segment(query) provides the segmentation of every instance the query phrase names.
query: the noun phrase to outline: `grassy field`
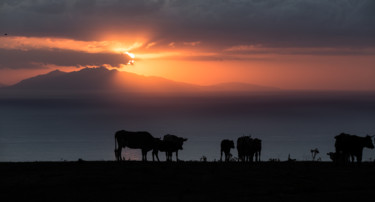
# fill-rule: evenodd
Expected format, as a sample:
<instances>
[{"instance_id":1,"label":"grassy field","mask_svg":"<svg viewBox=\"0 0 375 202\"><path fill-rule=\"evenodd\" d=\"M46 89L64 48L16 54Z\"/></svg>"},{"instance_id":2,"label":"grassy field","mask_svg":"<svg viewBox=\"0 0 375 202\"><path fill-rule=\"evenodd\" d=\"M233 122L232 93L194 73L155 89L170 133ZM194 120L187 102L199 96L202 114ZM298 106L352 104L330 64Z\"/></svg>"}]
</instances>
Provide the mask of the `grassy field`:
<instances>
[{"instance_id":1,"label":"grassy field","mask_svg":"<svg viewBox=\"0 0 375 202\"><path fill-rule=\"evenodd\" d=\"M125 201L305 201L328 200L336 201L341 200L358 200L362 199L371 200L375 197L375 165L371 163L365 163L360 166L338 167L328 162L265 162L249 164L238 163L200 162L174 162L170 163L164 162L159 163L130 161L124 162L82 161L84 162L41 162L19 163L0 163L0 191L3 201Z\"/></svg>"}]
</instances>

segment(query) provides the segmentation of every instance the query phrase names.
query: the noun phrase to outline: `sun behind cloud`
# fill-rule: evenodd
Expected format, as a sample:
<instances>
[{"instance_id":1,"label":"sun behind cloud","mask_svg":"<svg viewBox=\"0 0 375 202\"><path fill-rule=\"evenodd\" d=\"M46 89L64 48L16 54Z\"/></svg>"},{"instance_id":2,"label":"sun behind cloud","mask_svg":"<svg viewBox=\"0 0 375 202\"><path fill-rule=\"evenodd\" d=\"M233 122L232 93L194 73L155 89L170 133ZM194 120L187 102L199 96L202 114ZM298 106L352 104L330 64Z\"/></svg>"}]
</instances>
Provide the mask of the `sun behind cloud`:
<instances>
[{"instance_id":1,"label":"sun behind cloud","mask_svg":"<svg viewBox=\"0 0 375 202\"><path fill-rule=\"evenodd\" d=\"M125 54L128 58L129 56L129 60L127 64L129 64L134 65L135 61L134 58L135 60L135 55L134 54L129 52L125 52Z\"/></svg>"}]
</instances>

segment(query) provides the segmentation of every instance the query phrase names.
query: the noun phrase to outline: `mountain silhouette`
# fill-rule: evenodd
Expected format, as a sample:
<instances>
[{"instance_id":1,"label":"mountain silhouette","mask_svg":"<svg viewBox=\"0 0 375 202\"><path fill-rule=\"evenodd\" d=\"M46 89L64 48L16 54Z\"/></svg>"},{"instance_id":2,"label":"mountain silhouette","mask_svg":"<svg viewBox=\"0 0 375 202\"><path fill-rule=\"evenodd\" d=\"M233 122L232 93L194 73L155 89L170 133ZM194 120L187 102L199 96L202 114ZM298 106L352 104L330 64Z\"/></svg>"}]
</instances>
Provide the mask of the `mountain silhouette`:
<instances>
[{"instance_id":1,"label":"mountain silhouette","mask_svg":"<svg viewBox=\"0 0 375 202\"><path fill-rule=\"evenodd\" d=\"M26 79L12 86L6 87L7 89L26 90L59 91L114 91L137 92L218 92L227 92L260 91L277 91L277 88L260 86L243 83L225 83L208 86L202 86L169 80L160 77L150 76L143 76L132 73L115 70L116 69L109 70L104 67L97 68L85 68L81 70L72 72L64 72L57 70L41 75Z\"/></svg>"}]
</instances>

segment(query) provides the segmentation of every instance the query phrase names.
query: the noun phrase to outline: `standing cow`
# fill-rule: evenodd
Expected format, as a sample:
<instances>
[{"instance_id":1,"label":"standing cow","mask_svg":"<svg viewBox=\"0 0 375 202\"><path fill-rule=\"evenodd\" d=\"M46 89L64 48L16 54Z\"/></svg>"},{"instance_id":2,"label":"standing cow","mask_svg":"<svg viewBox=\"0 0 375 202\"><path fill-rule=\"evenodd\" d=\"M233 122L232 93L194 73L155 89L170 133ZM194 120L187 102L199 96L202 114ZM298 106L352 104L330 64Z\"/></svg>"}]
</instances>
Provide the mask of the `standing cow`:
<instances>
[{"instance_id":1,"label":"standing cow","mask_svg":"<svg viewBox=\"0 0 375 202\"><path fill-rule=\"evenodd\" d=\"M256 162L260 162L261 153L262 145L262 141L260 139L256 138L253 141L253 145L252 145L253 147L252 148L255 156L255 160Z\"/></svg>"},{"instance_id":2,"label":"standing cow","mask_svg":"<svg viewBox=\"0 0 375 202\"><path fill-rule=\"evenodd\" d=\"M154 161L154 157L155 155L158 161L159 159L157 153L158 143L159 145L160 140L159 138L155 138L149 133L144 131L134 132L122 130L115 132L115 156L118 161L119 161L123 160L122 155L122 148L124 148L128 147L134 149L141 149L142 153L142 159L143 161L147 161L147 152L151 150L153 150L152 155Z\"/></svg>"},{"instance_id":3,"label":"standing cow","mask_svg":"<svg viewBox=\"0 0 375 202\"><path fill-rule=\"evenodd\" d=\"M360 164L362 160L363 148L366 147L372 149L374 148L372 137L367 135L366 137L361 137L344 133L340 133L342 134L335 136L335 143L336 155L338 155L338 157L337 162L345 164L349 163L351 156L353 163L354 161L354 157L356 157L358 165L359 164Z\"/></svg>"},{"instance_id":4,"label":"standing cow","mask_svg":"<svg viewBox=\"0 0 375 202\"><path fill-rule=\"evenodd\" d=\"M160 143L158 147L158 150L166 153L166 161L172 161L172 155L174 151L176 154L176 161L179 161L178 156L178 150L182 150L184 148L182 147L184 142L187 141L187 138L184 138L169 134L165 135L164 135L163 139Z\"/></svg>"},{"instance_id":5,"label":"standing cow","mask_svg":"<svg viewBox=\"0 0 375 202\"><path fill-rule=\"evenodd\" d=\"M254 159L254 154L256 159L256 161L260 161L261 148L261 140L256 138L254 139L253 139L249 136L242 136L237 139L238 161L239 160L240 162L240 160L244 162L252 162Z\"/></svg>"},{"instance_id":6,"label":"standing cow","mask_svg":"<svg viewBox=\"0 0 375 202\"><path fill-rule=\"evenodd\" d=\"M227 162L229 161L231 156L230 151L233 147L234 149L234 142L231 140L225 139L221 141L221 154L220 161L222 161L222 156L224 151L225 157L225 161Z\"/></svg>"},{"instance_id":7,"label":"standing cow","mask_svg":"<svg viewBox=\"0 0 375 202\"><path fill-rule=\"evenodd\" d=\"M242 136L237 139L237 145L238 157L238 161L242 161L245 162L250 160L250 148L251 142L252 140L250 136Z\"/></svg>"}]
</instances>

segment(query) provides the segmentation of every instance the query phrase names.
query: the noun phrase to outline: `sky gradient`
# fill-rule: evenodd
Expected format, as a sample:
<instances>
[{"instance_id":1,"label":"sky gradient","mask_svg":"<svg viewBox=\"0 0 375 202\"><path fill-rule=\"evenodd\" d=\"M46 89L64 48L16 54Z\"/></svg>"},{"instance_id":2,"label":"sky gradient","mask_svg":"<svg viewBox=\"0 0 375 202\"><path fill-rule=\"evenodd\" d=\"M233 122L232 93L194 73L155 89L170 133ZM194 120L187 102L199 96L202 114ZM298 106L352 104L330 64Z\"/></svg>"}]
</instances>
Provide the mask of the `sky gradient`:
<instances>
[{"instance_id":1,"label":"sky gradient","mask_svg":"<svg viewBox=\"0 0 375 202\"><path fill-rule=\"evenodd\" d=\"M375 1L369 0L284 0L280 1L272 0L263 1L255 0L230 0L226 1L214 0L180 0L130 0L126 1L106 0L69 0L65 1L29 0L0 0L0 84L13 84L25 78L58 69L65 71L72 71L87 67L104 66L145 75L159 76L173 80L203 85L225 82L243 82L289 89L354 90L375 90ZM135 65L129 65L133 59L128 53L135 54Z\"/></svg>"}]
</instances>

